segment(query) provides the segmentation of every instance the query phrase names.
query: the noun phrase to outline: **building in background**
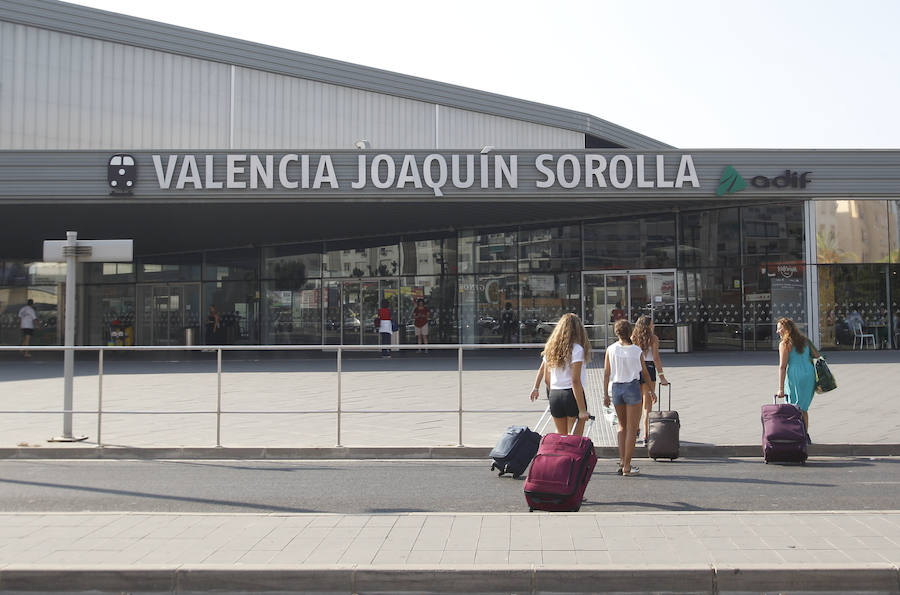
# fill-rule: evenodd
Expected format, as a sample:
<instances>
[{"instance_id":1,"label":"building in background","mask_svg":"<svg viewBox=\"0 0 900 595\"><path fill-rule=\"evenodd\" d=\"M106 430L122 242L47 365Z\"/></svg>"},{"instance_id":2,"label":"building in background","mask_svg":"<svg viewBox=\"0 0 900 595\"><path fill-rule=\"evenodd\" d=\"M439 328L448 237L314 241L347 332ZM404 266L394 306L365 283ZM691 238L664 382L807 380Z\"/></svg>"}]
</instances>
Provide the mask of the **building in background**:
<instances>
[{"instance_id":1,"label":"building in background","mask_svg":"<svg viewBox=\"0 0 900 595\"><path fill-rule=\"evenodd\" d=\"M43 239L62 239L70 229L87 239L133 238L135 262L79 264L78 344L178 345L203 338L209 305L221 314L220 342L235 344L376 344L373 318L382 299L391 301L404 341L413 342L411 315L415 299L424 297L431 313L432 342L500 342L499 312L510 301L519 319L518 342L542 342L565 311L582 314L598 349L611 341L612 310L653 315L664 349L725 350L774 349L776 317L792 316L826 348L850 348L854 341L850 316L857 312L882 349L900 343L900 151L681 150L587 114L49 0L0 0L0 344L18 343L17 309L31 297L40 315L34 343L58 344L65 267L40 262Z\"/></svg>"}]
</instances>

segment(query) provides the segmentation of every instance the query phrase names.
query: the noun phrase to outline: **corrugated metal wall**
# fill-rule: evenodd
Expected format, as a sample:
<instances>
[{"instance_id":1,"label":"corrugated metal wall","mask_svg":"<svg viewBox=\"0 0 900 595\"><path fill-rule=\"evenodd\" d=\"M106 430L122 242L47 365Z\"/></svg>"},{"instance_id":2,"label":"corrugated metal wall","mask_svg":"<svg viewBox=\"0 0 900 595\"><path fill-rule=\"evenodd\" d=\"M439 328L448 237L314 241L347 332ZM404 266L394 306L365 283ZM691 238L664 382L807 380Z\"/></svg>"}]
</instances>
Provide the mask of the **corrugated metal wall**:
<instances>
[{"instance_id":1,"label":"corrugated metal wall","mask_svg":"<svg viewBox=\"0 0 900 595\"><path fill-rule=\"evenodd\" d=\"M231 113L232 66L0 21L0 149L186 149L190 148L351 149L355 140L368 139L373 148L423 150L438 148L478 149L487 144L506 149L553 148L583 149L582 133L444 106L438 109L431 103L244 68L234 68L234 126L232 146Z\"/></svg>"},{"instance_id":2,"label":"corrugated metal wall","mask_svg":"<svg viewBox=\"0 0 900 595\"><path fill-rule=\"evenodd\" d=\"M479 148L490 144L498 149L584 149L584 134L567 130L496 117L455 108L441 107L439 118L439 140L441 149L464 149Z\"/></svg>"},{"instance_id":3,"label":"corrugated metal wall","mask_svg":"<svg viewBox=\"0 0 900 595\"><path fill-rule=\"evenodd\" d=\"M0 22L0 147L7 149L85 149L121 147L140 148L227 146L229 119L230 71L226 65Z\"/></svg>"}]
</instances>

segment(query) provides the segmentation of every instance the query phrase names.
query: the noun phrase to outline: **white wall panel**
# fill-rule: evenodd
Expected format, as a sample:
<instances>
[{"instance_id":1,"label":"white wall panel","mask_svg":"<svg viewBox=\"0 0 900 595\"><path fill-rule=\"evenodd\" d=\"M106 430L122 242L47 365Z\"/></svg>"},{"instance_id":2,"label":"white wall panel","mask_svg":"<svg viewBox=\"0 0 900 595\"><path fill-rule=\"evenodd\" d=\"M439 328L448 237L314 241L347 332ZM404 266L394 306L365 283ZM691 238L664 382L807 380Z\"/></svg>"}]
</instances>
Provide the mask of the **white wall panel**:
<instances>
[{"instance_id":1,"label":"white wall panel","mask_svg":"<svg viewBox=\"0 0 900 595\"><path fill-rule=\"evenodd\" d=\"M434 107L424 102L243 68L237 68L235 88L236 102L235 146L247 148L352 149L356 140L368 139L374 148L383 149L399 148L425 149L434 147Z\"/></svg>"},{"instance_id":2,"label":"white wall panel","mask_svg":"<svg viewBox=\"0 0 900 595\"><path fill-rule=\"evenodd\" d=\"M498 149L584 149L584 134L562 129L470 111L441 106L439 118L439 141L442 149L478 149L490 144Z\"/></svg>"},{"instance_id":3,"label":"white wall panel","mask_svg":"<svg viewBox=\"0 0 900 595\"><path fill-rule=\"evenodd\" d=\"M229 121L230 67L216 63L13 24L0 22L0 149L127 149L227 147Z\"/></svg>"}]
</instances>

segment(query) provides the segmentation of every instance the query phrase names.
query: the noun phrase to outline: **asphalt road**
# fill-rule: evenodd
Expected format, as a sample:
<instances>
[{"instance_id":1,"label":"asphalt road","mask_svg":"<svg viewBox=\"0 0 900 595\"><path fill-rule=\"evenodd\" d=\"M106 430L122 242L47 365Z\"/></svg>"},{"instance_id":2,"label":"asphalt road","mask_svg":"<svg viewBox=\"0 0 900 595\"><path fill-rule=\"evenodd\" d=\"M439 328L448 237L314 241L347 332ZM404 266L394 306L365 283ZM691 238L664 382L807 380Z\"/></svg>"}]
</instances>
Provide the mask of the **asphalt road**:
<instances>
[{"instance_id":1,"label":"asphalt road","mask_svg":"<svg viewBox=\"0 0 900 595\"><path fill-rule=\"evenodd\" d=\"M489 462L464 460L436 461L14 461L0 461L0 510L5 512L78 511L203 512L324 512L352 514L411 512L518 512L526 510L522 491L523 481L489 472ZM797 510L853 510L896 509L900 503L900 458L837 458L811 460L807 465L765 465L758 459L681 460L674 462L639 461L643 476L626 478L615 475L613 461L600 460L591 481L582 511L692 511L780 509Z\"/></svg>"}]
</instances>

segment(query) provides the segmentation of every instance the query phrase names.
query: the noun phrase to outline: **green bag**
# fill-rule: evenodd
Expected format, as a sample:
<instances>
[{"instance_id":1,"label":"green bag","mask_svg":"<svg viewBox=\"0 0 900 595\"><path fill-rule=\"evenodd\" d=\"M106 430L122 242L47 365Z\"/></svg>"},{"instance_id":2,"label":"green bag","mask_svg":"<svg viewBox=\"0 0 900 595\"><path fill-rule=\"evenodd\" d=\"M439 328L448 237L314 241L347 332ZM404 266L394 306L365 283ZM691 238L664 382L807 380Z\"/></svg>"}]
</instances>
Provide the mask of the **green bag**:
<instances>
[{"instance_id":1,"label":"green bag","mask_svg":"<svg viewBox=\"0 0 900 595\"><path fill-rule=\"evenodd\" d=\"M816 375L815 390L817 394L828 392L837 388L836 380L830 370L825 359L819 350L813 346L819 357L812 357L810 352L810 358L815 370ZM811 342L808 343L812 346Z\"/></svg>"},{"instance_id":2,"label":"green bag","mask_svg":"<svg viewBox=\"0 0 900 595\"><path fill-rule=\"evenodd\" d=\"M816 374L815 392L819 394L831 391L837 388L836 380L830 370L824 357L814 358L814 363Z\"/></svg>"}]
</instances>

